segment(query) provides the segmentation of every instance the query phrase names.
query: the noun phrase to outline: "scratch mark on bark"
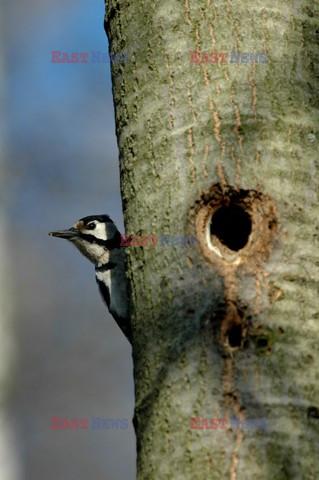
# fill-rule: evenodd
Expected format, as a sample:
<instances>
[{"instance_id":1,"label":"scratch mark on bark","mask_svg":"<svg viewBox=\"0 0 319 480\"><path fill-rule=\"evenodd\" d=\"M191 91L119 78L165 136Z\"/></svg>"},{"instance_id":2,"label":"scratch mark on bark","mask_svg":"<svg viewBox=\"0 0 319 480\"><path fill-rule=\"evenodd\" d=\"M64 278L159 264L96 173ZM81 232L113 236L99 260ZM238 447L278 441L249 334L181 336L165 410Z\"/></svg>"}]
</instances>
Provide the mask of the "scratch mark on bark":
<instances>
[{"instance_id":1,"label":"scratch mark on bark","mask_svg":"<svg viewBox=\"0 0 319 480\"><path fill-rule=\"evenodd\" d=\"M192 97L190 84L188 84L188 90L187 94L191 112L193 119L193 123L195 126L197 119L197 114L195 109L194 108L193 103L193 99Z\"/></svg>"},{"instance_id":2,"label":"scratch mark on bark","mask_svg":"<svg viewBox=\"0 0 319 480\"><path fill-rule=\"evenodd\" d=\"M215 16L213 20L214 22L219 19L217 18L219 17L217 9L215 4L213 2L212 6L213 10Z\"/></svg>"},{"instance_id":3,"label":"scratch mark on bark","mask_svg":"<svg viewBox=\"0 0 319 480\"><path fill-rule=\"evenodd\" d=\"M209 152L209 148L208 144L205 144L205 151L203 163L203 168L204 178L206 178L208 177L207 166L206 168L208 157Z\"/></svg>"},{"instance_id":4,"label":"scratch mark on bark","mask_svg":"<svg viewBox=\"0 0 319 480\"><path fill-rule=\"evenodd\" d=\"M207 67L205 67L204 70L204 78L205 86L208 87L210 83L208 73Z\"/></svg>"},{"instance_id":5,"label":"scratch mark on bark","mask_svg":"<svg viewBox=\"0 0 319 480\"><path fill-rule=\"evenodd\" d=\"M214 26L211 24L210 23L209 28L210 35L212 42L212 49L213 49L216 42L214 30Z\"/></svg>"},{"instance_id":6,"label":"scratch mark on bark","mask_svg":"<svg viewBox=\"0 0 319 480\"><path fill-rule=\"evenodd\" d=\"M240 189L240 182L241 164L240 158L239 155L236 159L235 182L234 180L235 185L235 189L238 190ZM235 161L234 145L231 148L231 154L230 154L232 161Z\"/></svg>"},{"instance_id":7,"label":"scratch mark on bark","mask_svg":"<svg viewBox=\"0 0 319 480\"><path fill-rule=\"evenodd\" d=\"M190 162L192 166L192 183L195 183L197 180L196 168L194 162L195 151L193 135L193 130L191 127L188 131L188 144L190 151Z\"/></svg>"},{"instance_id":8,"label":"scratch mark on bark","mask_svg":"<svg viewBox=\"0 0 319 480\"><path fill-rule=\"evenodd\" d=\"M236 19L234 23L233 34L235 38L235 50L240 50L240 44L239 27L239 21Z\"/></svg>"},{"instance_id":9,"label":"scratch mark on bark","mask_svg":"<svg viewBox=\"0 0 319 480\"><path fill-rule=\"evenodd\" d=\"M201 41L200 37L199 30L197 27L195 30L196 42L196 46L198 50L201 50Z\"/></svg>"},{"instance_id":10,"label":"scratch mark on bark","mask_svg":"<svg viewBox=\"0 0 319 480\"><path fill-rule=\"evenodd\" d=\"M241 120L240 113L237 103L236 104L235 99L236 89L234 85L233 84L231 91L231 102L233 107L236 120L236 123L234 127L234 132L236 133L239 147L242 152L242 146L243 138L240 134L239 132L239 128L241 124Z\"/></svg>"},{"instance_id":11,"label":"scratch mark on bark","mask_svg":"<svg viewBox=\"0 0 319 480\"><path fill-rule=\"evenodd\" d=\"M194 163L195 149L194 139L193 134L193 129L192 127L188 129L188 144L190 151L190 160L192 167L192 182L194 183L197 179L196 167ZM190 86L188 83L188 100L190 108L191 113L193 118L193 123L196 124L197 116L196 112L193 106L193 101Z\"/></svg>"},{"instance_id":12,"label":"scratch mark on bark","mask_svg":"<svg viewBox=\"0 0 319 480\"><path fill-rule=\"evenodd\" d=\"M190 9L189 0L185 0L186 17L186 20L189 25L191 25L190 13Z\"/></svg>"},{"instance_id":13,"label":"scratch mark on bark","mask_svg":"<svg viewBox=\"0 0 319 480\"><path fill-rule=\"evenodd\" d=\"M217 165L217 172L219 179L222 190L224 191L227 183L226 180L224 173L222 164L219 162Z\"/></svg>"},{"instance_id":14,"label":"scratch mark on bark","mask_svg":"<svg viewBox=\"0 0 319 480\"><path fill-rule=\"evenodd\" d=\"M260 159L261 155L260 156L260 151L256 150L255 158L257 169L256 167L257 173L257 188L258 190L262 190L262 184L260 176L260 171L259 167L260 163Z\"/></svg>"},{"instance_id":15,"label":"scratch mark on bark","mask_svg":"<svg viewBox=\"0 0 319 480\"><path fill-rule=\"evenodd\" d=\"M169 85L169 115L168 113L169 122L171 129L174 130L174 122L173 109L175 105L175 101L172 93L174 86L174 75L170 67L171 64L167 55L165 55L165 57L166 67L168 71Z\"/></svg>"},{"instance_id":16,"label":"scratch mark on bark","mask_svg":"<svg viewBox=\"0 0 319 480\"><path fill-rule=\"evenodd\" d=\"M215 104L213 100L210 100L210 108L212 112L214 121L214 130L213 128L215 139L219 142L221 142L220 129L221 123Z\"/></svg>"},{"instance_id":17,"label":"scratch mark on bark","mask_svg":"<svg viewBox=\"0 0 319 480\"><path fill-rule=\"evenodd\" d=\"M252 102L251 104L253 112L254 118L258 117L257 116L256 108L257 102L257 88L255 75L256 73L256 64L255 61L252 65L252 70L250 75L249 76L249 80L252 90Z\"/></svg>"}]
</instances>

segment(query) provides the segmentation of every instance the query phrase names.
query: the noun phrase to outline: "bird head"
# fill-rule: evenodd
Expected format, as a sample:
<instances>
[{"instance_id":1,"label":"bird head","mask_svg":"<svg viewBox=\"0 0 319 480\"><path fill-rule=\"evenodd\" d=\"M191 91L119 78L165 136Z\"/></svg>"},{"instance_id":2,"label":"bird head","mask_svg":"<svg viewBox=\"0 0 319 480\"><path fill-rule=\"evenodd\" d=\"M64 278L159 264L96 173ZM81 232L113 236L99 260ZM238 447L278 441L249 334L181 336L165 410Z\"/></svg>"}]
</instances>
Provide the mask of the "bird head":
<instances>
[{"instance_id":1,"label":"bird head","mask_svg":"<svg viewBox=\"0 0 319 480\"><path fill-rule=\"evenodd\" d=\"M50 236L67 239L75 245L82 254L95 264L99 263L104 256L108 254L109 251L120 247L121 240L121 236L116 226L108 215L95 215L82 218L75 223L71 228L64 230L58 230L49 232Z\"/></svg>"}]
</instances>

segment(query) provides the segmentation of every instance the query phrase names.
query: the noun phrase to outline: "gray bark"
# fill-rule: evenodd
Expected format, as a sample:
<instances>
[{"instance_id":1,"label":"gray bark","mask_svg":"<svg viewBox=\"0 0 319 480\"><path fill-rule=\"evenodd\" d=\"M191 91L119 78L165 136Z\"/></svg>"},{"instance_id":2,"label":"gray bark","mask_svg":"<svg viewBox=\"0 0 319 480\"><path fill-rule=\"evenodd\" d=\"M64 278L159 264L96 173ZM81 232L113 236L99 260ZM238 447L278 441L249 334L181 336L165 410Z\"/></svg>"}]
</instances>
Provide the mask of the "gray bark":
<instances>
[{"instance_id":1,"label":"gray bark","mask_svg":"<svg viewBox=\"0 0 319 480\"><path fill-rule=\"evenodd\" d=\"M110 52L128 52L128 63L112 63L112 75L117 135L120 152L121 184L126 232L135 235L197 235L197 246L151 246L126 248L131 300L138 456L138 479L219 479L246 480L319 478L318 292L319 266L318 233L318 115L319 29L318 4L306 0L277 4L270 0L231 2L204 0L176 2L108 1L106 16L106 29L110 43ZM267 53L267 63L229 63L191 63L191 51ZM225 429L190 429L190 417L229 419ZM231 428L230 417L245 419L266 419L266 428ZM234 215L228 232L219 232L228 211ZM251 232L245 241L244 223L249 219ZM228 246L242 242L242 248L237 250ZM220 209L221 219L212 217Z\"/></svg>"}]
</instances>

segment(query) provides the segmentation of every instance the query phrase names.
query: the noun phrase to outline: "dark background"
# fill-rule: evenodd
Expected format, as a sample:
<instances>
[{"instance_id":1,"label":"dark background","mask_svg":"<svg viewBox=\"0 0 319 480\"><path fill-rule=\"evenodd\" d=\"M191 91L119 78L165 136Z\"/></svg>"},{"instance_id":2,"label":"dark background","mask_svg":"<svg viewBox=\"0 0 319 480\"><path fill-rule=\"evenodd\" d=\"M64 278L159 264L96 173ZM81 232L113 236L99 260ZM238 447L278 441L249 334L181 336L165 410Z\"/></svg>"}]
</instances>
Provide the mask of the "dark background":
<instances>
[{"instance_id":1,"label":"dark background","mask_svg":"<svg viewBox=\"0 0 319 480\"><path fill-rule=\"evenodd\" d=\"M119 182L118 151L116 143L109 63L97 63L59 64L51 63L51 51L74 52L108 51L107 39L103 28L104 0L6 1L0 7L2 30L2 109L4 113L2 155L4 162L1 199L4 205L7 236L9 301L12 302L11 322L10 387L7 401L8 409L1 420L3 429L6 421L6 459L0 462L0 480L65 480L82 479L133 480L135 476L135 437L131 422L134 407L132 363L130 346L101 301L94 278L94 267L66 241L49 237L47 233L51 230L70 227L75 221L86 215L108 213L122 232L123 228ZM128 429L51 430L51 417L74 418L128 418Z\"/></svg>"}]
</instances>

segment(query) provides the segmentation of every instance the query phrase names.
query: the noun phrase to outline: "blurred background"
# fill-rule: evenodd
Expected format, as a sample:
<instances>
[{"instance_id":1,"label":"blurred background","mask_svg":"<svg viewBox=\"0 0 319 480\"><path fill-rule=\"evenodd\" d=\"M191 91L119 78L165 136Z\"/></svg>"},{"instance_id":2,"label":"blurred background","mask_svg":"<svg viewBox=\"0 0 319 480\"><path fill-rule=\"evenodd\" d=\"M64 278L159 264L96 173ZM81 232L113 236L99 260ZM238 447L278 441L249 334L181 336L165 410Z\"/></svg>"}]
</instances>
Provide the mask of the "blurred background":
<instances>
[{"instance_id":1,"label":"blurred background","mask_svg":"<svg viewBox=\"0 0 319 480\"><path fill-rule=\"evenodd\" d=\"M76 52L108 51L107 39L103 28L104 0L42 0L2 0L0 6L0 99L1 111L0 138L0 160L1 166L0 205L0 356L0 480L65 480L82 479L133 480L135 476L135 439L132 422L134 402L131 348L100 299L94 276L94 267L67 241L49 237L50 230L70 227L75 221L86 215L108 213L122 232L123 226L119 181L118 152L116 143L109 63L64 63L51 63L51 51ZM128 419L128 429L95 429L63 430L51 428L51 417L80 418Z\"/></svg>"}]
</instances>

